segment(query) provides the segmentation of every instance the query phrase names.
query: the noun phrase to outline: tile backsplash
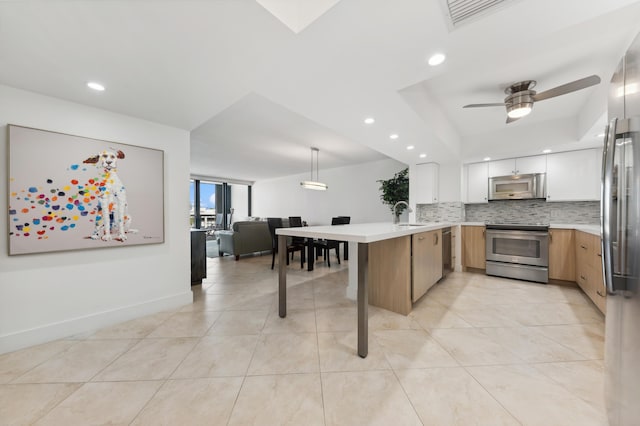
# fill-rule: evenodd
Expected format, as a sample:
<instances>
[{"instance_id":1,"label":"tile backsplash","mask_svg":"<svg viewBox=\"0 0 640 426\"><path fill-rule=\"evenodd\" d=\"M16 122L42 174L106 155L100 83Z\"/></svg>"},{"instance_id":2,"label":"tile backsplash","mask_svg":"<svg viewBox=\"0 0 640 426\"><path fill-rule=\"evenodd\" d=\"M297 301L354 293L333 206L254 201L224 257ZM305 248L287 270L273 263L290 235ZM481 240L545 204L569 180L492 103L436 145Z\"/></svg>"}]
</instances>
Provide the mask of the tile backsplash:
<instances>
[{"instance_id":1,"label":"tile backsplash","mask_svg":"<svg viewBox=\"0 0 640 426\"><path fill-rule=\"evenodd\" d=\"M511 223L515 222L522 223L538 223L547 224L551 223L596 224L600 223L600 203L596 201L570 202L547 202L543 200L509 200L478 204L465 204L465 221L474 222Z\"/></svg>"},{"instance_id":2,"label":"tile backsplash","mask_svg":"<svg viewBox=\"0 0 640 426\"><path fill-rule=\"evenodd\" d=\"M565 223L570 224L600 224L600 203L596 201L572 202L547 202L543 200L509 200L492 202L484 204L464 204L460 202L454 202L431 204L418 204L416 210L416 218L418 222L466 222L519 223L540 223L544 224L555 223L560 224Z\"/></svg>"},{"instance_id":3,"label":"tile backsplash","mask_svg":"<svg viewBox=\"0 0 640 426\"><path fill-rule=\"evenodd\" d=\"M464 204L461 202L441 202L443 203L431 204L418 204L416 207L416 220L419 222L459 222L464 221Z\"/></svg>"}]
</instances>

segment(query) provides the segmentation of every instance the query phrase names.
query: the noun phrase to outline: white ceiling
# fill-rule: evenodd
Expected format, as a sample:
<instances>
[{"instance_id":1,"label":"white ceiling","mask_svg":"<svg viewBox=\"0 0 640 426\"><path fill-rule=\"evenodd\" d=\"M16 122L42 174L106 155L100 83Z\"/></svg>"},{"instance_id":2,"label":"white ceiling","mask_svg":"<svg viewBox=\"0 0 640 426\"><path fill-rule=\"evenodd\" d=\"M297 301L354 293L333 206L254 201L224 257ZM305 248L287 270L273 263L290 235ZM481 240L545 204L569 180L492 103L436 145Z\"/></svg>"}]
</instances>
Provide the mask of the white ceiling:
<instances>
[{"instance_id":1,"label":"white ceiling","mask_svg":"<svg viewBox=\"0 0 640 426\"><path fill-rule=\"evenodd\" d=\"M158 122L192 131L192 173L251 180L308 172L311 145L320 148L320 169L391 157L406 163L421 162L417 154L426 153L428 162L472 161L489 149L496 155L516 155L540 148L535 141L519 147L519 135L544 134L544 129L571 126L565 145L597 144L589 133L601 126L607 91L597 87L537 103L529 116L507 126L503 108L461 109L467 103L502 102L504 87L515 81L534 79L540 91L592 74L599 74L605 85L623 51L640 29L640 2L625 0L516 0L451 31L442 0L322 0L328 10L309 15L297 10L305 25L296 33L254 0L197 0L61 1L0 1L0 83ZM446 52L448 60L434 69L425 62L434 51ZM101 93L90 92L84 84L91 79L102 82L108 89ZM375 125L363 125L366 116L375 116ZM400 134L396 142L389 139L391 132Z\"/></svg>"}]
</instances>

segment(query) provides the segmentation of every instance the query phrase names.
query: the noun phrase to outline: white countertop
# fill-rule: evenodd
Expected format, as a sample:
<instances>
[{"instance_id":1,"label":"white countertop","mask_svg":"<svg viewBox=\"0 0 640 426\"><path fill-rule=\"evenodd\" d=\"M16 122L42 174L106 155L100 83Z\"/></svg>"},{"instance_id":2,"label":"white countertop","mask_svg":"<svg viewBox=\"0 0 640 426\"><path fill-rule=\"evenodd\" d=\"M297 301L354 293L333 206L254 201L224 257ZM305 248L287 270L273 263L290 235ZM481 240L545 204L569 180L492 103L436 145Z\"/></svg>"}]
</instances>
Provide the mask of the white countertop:
<instances>
[{"instance_id":1,"label":"white countertop","mask_svg":"<svg viewBox=\"0 0 640 426\"><path fill-rule=\"evenodd\" d=\"M601 229L599 224L595 225L596 224L558 224L552 223L550 225L550 229L572 229L600 236L601 234Z\"/></svg>"},{"instance_id":2,"label":"white countertop","mask_svg":"<svg viewBox=\"0 0 640 426\"><path fill-rule=\"evenodd\" d=\"M401 224L383 223L368 223L360 224L313 226L276 229L276 234L299 237L328 239L364 243L368 243L406 236L419 233L457 225L455 223L439 222L429 223L412 224L408 227Z\"/></svg>"}]
</instances>

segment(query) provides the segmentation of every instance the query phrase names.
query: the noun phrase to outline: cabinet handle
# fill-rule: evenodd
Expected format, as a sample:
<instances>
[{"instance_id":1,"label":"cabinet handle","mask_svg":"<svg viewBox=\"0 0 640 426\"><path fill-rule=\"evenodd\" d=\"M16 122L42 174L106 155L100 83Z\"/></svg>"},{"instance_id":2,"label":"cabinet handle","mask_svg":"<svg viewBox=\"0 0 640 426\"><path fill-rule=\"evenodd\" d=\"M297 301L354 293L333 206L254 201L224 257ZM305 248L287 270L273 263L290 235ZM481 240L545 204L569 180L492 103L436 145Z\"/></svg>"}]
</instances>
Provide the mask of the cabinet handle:
<instances>
[{"instance_id":1,"label":"cabinet handle","mask_svg":"<svg viewBox=\"0 0 640 426\"><path fill-rule=\"evenodd\" d=\"M600 253L597 254L598 257L602 257L602 254Z\"/></svg>"},{"instance_id":2,"label":"cabinet handle","mask_svg":"<svg viewBox=\"0 0 640 426\"><path fill-rule=\"evenodd\" d=\"M580 277L582 280L586 280L586 278L584 276L580 275Z\"/></svg>"},{"instance_id":3,"label":"cabinet handle","mask_svg":"<svg viewBox=\"0 0 640 426\"><path fill-rule=\"evenodd\" d=\"M549 233L549 242L552 242L553 237L553 233L551 230Z\"/></svg>"},{"instance_id":4,"label":"cabinet handle","mask_svg":"<svg viewBox=\"0 0 640 426\"><path fill-rule=\"evenodd\" d=\"M434 241L434 245L437 245L439 240L438 236L439 238L438 234L434 234L435 239Z\"/></svg>"},{"instance_id":5,"label":"cabinet handle","mask_svg":"<svg viewBox=\"0 0 640 426\"><path fill-rule=\"evenodd\" d=\"M586 250L588 248L586 246L582 245L580 245L581 248Z\"/></svg>"},{"instance_id":6,"label":"cabinet handle","mask_svg":"<svg viewBox=\"0 0 640 426\"><path fill-rule=\"evenodd\" d=\"M424 237L418 237L418 240L424 240Z\"/></svg>"},{"instance_id":7,"label":"cabinet handle","mask_svg":"<svg viewBox=\"0 0 640 426\"><path fill-rule=\"evenodd\" d=\"M483 228L482 235L484 239L485 236L485 231Z\"/></svg>"},{"instance_id":8,"label":"cabinet handle","mask_svg":"<svg viewBox=\"0 0 640 426\"><path fill-rule=\"evenodd\" d=\"M602 298L606 297L606 295L600 292L602 291L598 290L597 289L597 294L602 297L604 297Z\"/></svg>"}]
</instances>

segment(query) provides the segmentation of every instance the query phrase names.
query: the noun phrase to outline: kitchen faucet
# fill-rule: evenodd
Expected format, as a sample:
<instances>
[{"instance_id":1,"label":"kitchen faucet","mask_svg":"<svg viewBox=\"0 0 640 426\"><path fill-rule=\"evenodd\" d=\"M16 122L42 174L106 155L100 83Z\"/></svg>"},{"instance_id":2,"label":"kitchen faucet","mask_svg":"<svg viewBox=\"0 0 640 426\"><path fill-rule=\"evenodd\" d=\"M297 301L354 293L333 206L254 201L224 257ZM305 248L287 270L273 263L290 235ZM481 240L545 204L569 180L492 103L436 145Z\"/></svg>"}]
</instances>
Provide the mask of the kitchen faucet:
<instances>
[{"instance_id":1,"label":"kitchen faucet","mask_svg":"<svg viewBox=\"0 0 640 426\"><path fill-rule=\"evenodd\" d=\"M399 217L396 213L396 209L398 205L402 204L406 205L407 208L410 213L414 211L412 209L406 201L399 201L394 205L392 209L393 215L393 222L394 224L398 224L399 222Z\"/></svg>"}]
</instances>

